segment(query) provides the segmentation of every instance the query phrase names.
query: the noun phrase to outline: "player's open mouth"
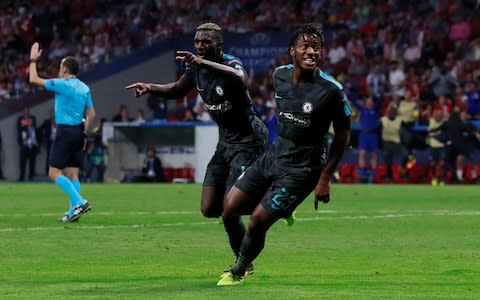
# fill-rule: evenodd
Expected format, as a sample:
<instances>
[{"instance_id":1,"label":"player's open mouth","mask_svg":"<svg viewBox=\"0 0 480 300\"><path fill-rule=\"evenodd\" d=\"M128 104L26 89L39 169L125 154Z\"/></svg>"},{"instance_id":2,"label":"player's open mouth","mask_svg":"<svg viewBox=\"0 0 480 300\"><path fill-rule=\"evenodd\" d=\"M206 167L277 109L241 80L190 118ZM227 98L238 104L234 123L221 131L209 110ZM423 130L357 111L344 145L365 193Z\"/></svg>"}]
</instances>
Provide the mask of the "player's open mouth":
<instances>
[{"instance_id":1,"label":"player's open mouth","mask_svg":"<svg viewBox=\"0 0 480 300\"><path fill-rule=\"evenodd\" d=\"M308 57L309 58L305 58L304 61L306 65L311 66L315 66L316 64L316 60L314 58Z\"/></svg>"}]
</instances>

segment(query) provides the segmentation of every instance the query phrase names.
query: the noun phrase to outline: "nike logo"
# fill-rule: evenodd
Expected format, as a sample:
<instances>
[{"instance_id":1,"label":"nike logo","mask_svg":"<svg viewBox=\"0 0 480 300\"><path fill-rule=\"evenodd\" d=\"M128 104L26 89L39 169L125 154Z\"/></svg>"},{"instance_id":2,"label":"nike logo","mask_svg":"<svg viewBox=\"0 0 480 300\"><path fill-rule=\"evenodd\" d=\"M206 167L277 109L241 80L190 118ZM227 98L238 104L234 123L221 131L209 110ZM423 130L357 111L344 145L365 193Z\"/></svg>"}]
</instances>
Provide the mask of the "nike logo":
<instances>
[{"instance_id":1,"label":"nike logo","mask_svg":"<svg viewBox=\"0 0 480 300\"><path fill-rule=\"evenodd\" d=\"M277 95L276 93L275 95L275 99L282 99L282 97Z\"/></svg>"}]
</instances>

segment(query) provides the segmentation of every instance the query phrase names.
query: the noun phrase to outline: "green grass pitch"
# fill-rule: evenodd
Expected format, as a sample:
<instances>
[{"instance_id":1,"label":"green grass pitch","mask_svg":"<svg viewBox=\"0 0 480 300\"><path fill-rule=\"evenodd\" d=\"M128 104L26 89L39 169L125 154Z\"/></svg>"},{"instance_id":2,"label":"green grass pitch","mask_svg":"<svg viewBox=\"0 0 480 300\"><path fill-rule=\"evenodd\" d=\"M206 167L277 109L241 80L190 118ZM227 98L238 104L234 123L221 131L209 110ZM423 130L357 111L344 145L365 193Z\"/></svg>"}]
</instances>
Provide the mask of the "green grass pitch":
<instances>
[{"instance_id":1,"label":"green grass pitch","mask_svg":"<svg viewBox=\"0 0 480 300\"><path fill-rule=\"evenodd\" d=\"M299 219L294 226L288 227L282 222L276 223L268 233L265 249L255 262L255 274L239 286L217 287L218 276L234 261L220 220L202 218L199 209L200 185L163 184L159 185L82 184L82 194L93 203L93 209L76 224L62 224L55 221L67 209L67 199L54 184L4 184L0 185L0 299L480 299L480 186L447 186L443 187L394 185L333 185L330 203L314 211L312 195L297 209Z\"/></svg>"}]
</instances>

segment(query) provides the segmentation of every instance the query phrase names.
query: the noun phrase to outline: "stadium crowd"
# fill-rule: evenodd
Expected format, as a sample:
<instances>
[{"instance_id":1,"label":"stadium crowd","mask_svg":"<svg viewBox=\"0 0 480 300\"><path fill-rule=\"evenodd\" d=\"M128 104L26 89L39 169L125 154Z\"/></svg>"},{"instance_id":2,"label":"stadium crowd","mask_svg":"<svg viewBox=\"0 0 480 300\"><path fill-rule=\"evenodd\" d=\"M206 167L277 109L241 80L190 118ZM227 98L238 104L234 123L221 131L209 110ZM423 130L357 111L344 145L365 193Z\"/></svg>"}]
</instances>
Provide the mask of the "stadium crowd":
<instances>
[{"instance_id":1,"label":"stadium crowd","mask_svg":"<svg viewBox=\"0 0 480 300\"><path fill-rule=\"evenodd\" d=\"M38 0L31 7L22 1L3 1L0 16L0 102L10 99L19 99L32 88L27 83L28 58L21 49L28 48L33 41L39 41L46 49L49 58L38 67L46 78L56 76L58 59L68 54L78 56L84 71L120 56L129 54L132 50L150 45L157 40L177 34L193 32L198 24L212 19L228 32L288 31L306 22L321 23L326 33L325 63L322 67L344 85L350 99L357 109L358 135L353 138L353 146L360 147L359 164L359 180L373 180L376 176L376 158L372 155L386 142L399 141L405 154L401 164L400 177L413 165L413 149L419 147L447 147L448 137L434 138L435 128L458 115L463 120L475 121L480 119L480 2L471 0L436 0L422 1L400 0L319 0L303 1L273 0L197 1L179 0L114 1L110 0L56 1ZM272 73L275 67L290 62L286 54L279 56L268 70L249 79L249 87L257 114L266 122L274 137L276 121L275 106L273 99ZM155 111L154 116L167 119L182 120L208 120L197 99L191 103L178 105L171 116L163 103L161 112ZM391 120L399 118L398 138L386 137L380 129L388 124L381 118L391 113ZM467 160L478 145L478 131L472 130L466 138L475 145L459 154ZM377 135L378 143L363 145L361 134ZM465 180L455 169L448 169L459 182ZM443 154L438 164L445 164L445 160L452 159ZM455 156L455 162L448 162L459 166L462 159ZM392 177L391 170L386 170L386 177ZM367 117L367 113L376 111L373 117ZM441 140L439 146L431 139Z\"/></svg>"}]
</instances>

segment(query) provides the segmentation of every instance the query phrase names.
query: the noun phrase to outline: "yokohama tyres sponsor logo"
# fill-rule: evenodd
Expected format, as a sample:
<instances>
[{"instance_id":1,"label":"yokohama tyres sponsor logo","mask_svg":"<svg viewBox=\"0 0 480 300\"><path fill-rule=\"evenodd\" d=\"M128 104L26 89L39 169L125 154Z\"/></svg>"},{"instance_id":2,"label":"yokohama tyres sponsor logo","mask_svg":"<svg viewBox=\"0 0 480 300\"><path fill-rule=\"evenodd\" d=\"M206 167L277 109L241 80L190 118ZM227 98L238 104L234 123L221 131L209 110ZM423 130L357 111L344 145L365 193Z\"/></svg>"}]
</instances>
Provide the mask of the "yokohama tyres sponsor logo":
<instances>
[{"instance_id":1,"label":"yokohama tyres sponsor logo","mask_svg":"<svg viewBox=\"0 0 480 300\"><path fill-rule=\"evenodd\" d=\"M233 108L232 107L231 103L228 101L224 101L223 103L216 105L210 105L205 103L205 107L209 110L211 111L226 112Z\"/></svg>"},{"instance_id":2,"label":"yokohama tyres sponsor logo","mask_svg":"<svg viewBox=\"0 0 480 300\"><path fill-rule=\"evenodd\" d=\"M309 119L300 118L296 116L291 113L280 112L279 115L280 116L292 121L299 126L304 127L310 127L311 123Z\"/></svg>"}]
</instances>

